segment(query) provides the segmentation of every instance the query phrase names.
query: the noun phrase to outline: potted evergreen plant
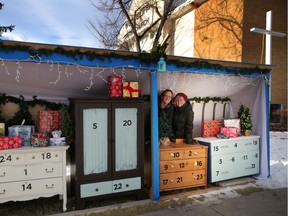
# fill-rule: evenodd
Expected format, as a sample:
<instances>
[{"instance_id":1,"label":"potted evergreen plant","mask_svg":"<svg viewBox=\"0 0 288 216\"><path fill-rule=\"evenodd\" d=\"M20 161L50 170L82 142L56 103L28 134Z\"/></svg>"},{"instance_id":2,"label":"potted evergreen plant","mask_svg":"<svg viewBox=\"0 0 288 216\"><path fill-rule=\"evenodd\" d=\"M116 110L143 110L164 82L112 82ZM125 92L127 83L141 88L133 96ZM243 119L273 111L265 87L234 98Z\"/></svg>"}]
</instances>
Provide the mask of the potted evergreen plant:
<instances>
[{"instance_id":1,"label":"potted evergreen plant","mask_svg":"<svg viewBox=\"0 0 288 216\"><path fill-rule=\"evenodd\" d=\"M171 127L168 122L167 118L164 112L161 112L161 113L158 120L159 126L158 124L159 138L159 144L162 145L167 145L170 140L169 138L173 136L173 132Z\"/></svg>"},{"instance_id":2,"label":"potted evergreen plant","mask_svg":"<svg viewBox=\"0 0 288 216\"><path fill-rule=\"evenodd\" d=\"M252 128L253 127L252 122L251 115L249 107L242 105L239 108L238 113L238 117L240 120L241 134L247 136L251 134Z\"/></svg>"}]
</instances>

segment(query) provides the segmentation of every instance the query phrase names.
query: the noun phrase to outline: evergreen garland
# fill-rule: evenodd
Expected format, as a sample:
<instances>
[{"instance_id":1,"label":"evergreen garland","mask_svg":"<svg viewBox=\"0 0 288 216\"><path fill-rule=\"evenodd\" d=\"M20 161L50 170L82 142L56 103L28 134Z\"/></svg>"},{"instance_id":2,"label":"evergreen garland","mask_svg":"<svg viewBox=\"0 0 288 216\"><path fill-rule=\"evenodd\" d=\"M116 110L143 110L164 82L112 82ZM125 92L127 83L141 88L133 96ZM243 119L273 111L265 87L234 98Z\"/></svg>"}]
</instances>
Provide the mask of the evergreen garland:
<instances>
[{"instance_id":1,"label":"evergreen garland","mask_svg":"<svg viewBox=\"0 0 288 216\"><path fill-rule=\"evenodd\" d=\"M5 127L7 128L13 125L21 125L22 121L25 120L25 125L34 125L36 124L32 117L31 113L29 111L29 106L33 107L37 105L44 106L46 107L46 110L60 110L62 106L66 106L63 104L59 104L42 100L37 99L37 97L33 95L33 100L29 101L25 101L25 98L21 95L20 94L20 98L18 98L11 96L7 96L7 95L3 93L2 95L0 92L0 106L10 102L18 105L19 106L19 110L15 113L14 117L11 119L6 120L1 116L2 112L0 112L0 122L1 122L5 123Z\"/></svg>"},{"instance_id":2,"label":"evergreen garland","mask_svg":"<svg viewBox=\"0 0 288 216\"><path fill-rule=\"evenodd\" d=\"M216 102L222 102L220 103L230 102L231 100L231 99L227 97L223 98L219 97L203 97L205 98L198 97L195 97L187 99L190 101L195 101L197 103L202 103L200 102L208 103L209 101Z\"/></svg>"},{"instance_id":3,"label":"evergreen garland","mask_svg":"<svg viewBox=\"0 0 288 216\"><path fill-rule=\"evenodd\" d=\"M41 48L37 50L33 49L29 46L21 45L6 45L2 42L0 42L0 50L3 50L4 52L25 51L32 55L36 55L43 56L41 55L50 56L53 54L60 54L60 55L72 58L76 61L78 60L82 60L84 56L90 61L97 59L102 61L107 60L112 61L112 58L120 58L125 60L138 58L141 63L145 63L149 65L152 62L158 61L160 57L164 57L167 65L171 64L175 65L179 68L188 67L194 67L198 69L204 68L213 69L217 71L224 71L231 74L237 74L235 75L243 74L247 75L256 73L267 74L270 72L270 68L259 68L258 66L254 68L239 68L229 67L218 64L209 63L208 61L201 60L196 60L192 62L185 62L177 60L169 60L166 55L163 51L162 47L156 47L151 53L143 52L138 54L138 56L126 54L119 54L114 52L104 53L100 54L92 51L87 51L83 52L79 49L67 50L64 48L59 46L54 49L47 49Z\"/></svg>"}]
</instances>

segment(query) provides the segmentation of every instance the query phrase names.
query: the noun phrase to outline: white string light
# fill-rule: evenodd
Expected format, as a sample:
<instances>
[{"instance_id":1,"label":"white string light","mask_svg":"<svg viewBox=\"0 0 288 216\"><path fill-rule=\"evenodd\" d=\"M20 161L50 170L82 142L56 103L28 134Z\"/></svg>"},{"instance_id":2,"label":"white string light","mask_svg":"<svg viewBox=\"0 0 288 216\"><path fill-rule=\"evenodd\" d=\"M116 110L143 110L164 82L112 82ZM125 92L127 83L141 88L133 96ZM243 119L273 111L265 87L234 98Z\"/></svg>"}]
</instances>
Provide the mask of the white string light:
<instances>
[{"instance_id":1,"label":"white string light","mask_svg":"<svg viewBox=\"0 0 288 216\"><path fill-rule=\"evenodd\" d=\"M28 59L18 60L8 60L0 58L1 62L0 66L4 68L6 74L10 76L10 73L5 63L7 61L14 62L16 61L17 66L15 79L19 84L20 80L21 70L23 69L20 62L33 62L37 63L37 65L45 63L49 64L50 72L53 72L55 68L53 64L57 64L57 79L48 83L56 85L61 81L62 75L61 67L65 66L64 73L67 78L73 75L76 72L72 72L72 66L76 67L81 74L91 74L88 78L90 85L84 88L85 91L89 91L94 85L93 79L98 78L102 80L107 83L108 82L106 79L107 73L103 73L110 70L114 75L118 75L115 69L120 69L119 75L123 76L123 80L127 80L127 73L126 68L130 69L134 68L136 79L140 79L139 78L145 70L145 74L150 73L151 76L155 75L157 72L156 68L146 67L142 67L141 65L137 68L131 65L108 67L90 66L80 65L80 64L62 61L56 61L48 60L43 62L38 53ZM184 70L182 71L176 70L172 71L167 71L162 73L158 73L160 80L160 90L166 86L171 89L172 89L179 85L179 81L184 83L180 85L182 89L189 89L191 81L198 79L204 81L211 81L211 83L215 84L219 81L226 79L226 83L222 86L224 91L228 91L232 87L236 85L243 87L250 85L255 87L255 80L256 76L241 76L241 82L239 83L235 82L234 79L235 76L239 77L239 75L229 74L225 75L217 73L198 71ZM106 74L105 78L103 74ZM162 82L165 80L165 83Z\"/></svg>"},{"instance_id":2,"label":"white string light","mask_svg":"<svg viewBox=\"0 0 288 216\"><path fill-rule=\"evenodd\" d=\"M91 69L92 71L91 75L89 79L90 81L90 85L83 90L88 91L89 91L93 85L94 84L93 81L93 77L95 72L94 72L93 68Z\"/></svg>"},{"instance_id":3,"label":"white string light","mask_svg":"<svg viewBox=\"0 0 288 216\"><path fill-rule=\"evenodd\" d=\"M4 60L2 59L1 58L2 65L1 63L1 67L4 67L7 74L10 76L10 74L6 65L5 64Z\"/></svg>"},{"instance_id":4,"label":"white string light","mask_svg":"<svg viewBox=\"0 0 288 216\"><path fill-rule=\"evenodd\" d=\"M23 69L21 65L20 66L20 62L19 59L16 63L18 66L16 70L16 75L15 79L19 84L20 80L20 74L21 74L20 70Z\"/></svg>"}]
</instances>

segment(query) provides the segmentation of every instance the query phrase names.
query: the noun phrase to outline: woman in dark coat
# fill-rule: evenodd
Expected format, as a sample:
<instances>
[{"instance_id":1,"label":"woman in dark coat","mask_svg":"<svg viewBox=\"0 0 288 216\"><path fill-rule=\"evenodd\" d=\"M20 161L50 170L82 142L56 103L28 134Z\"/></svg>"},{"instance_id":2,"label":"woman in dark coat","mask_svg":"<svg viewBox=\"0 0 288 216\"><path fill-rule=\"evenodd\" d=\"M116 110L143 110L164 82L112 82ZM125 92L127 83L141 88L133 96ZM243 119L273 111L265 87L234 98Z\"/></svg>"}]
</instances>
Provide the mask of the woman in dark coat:
<instances>
[{"instance_id":1,"label":"woman in dark coat","mask_svg":"<svg viewBox=\"0 0 288 216\"><path fill-rule=\"evenodd\" d=\"M174 112L174 106L172 102L173 102L173 94L172 90L168 89L166 89L161 93L159 102L159 106L158 113L159 111L159 116L163 114L160 113L165 113L165 115L167 118L169 125L172 125L173 116Z\"/></svg>"},{"instance_id":2,"label":"woman in dark coat","mask_svg":"<svg viewBox=\"0 0 288 216\"><path fill-rule=\"evenodd\" d=\"M194 114L192 110L192 107L189 101L187 101L187 95L183 93L178 93L175 97L175 108L174 112L172 125L174 133L176 139L184 139L184 142L188 144L192 144L193 126Z\"/></svg>"},{"instance_id":3,"label":"woman in dark coat","mask_svg":"<svg viewBox=\"0 0 288 216\"><path fill-rule=\"evenodd\" d=\"M173 134L172 124L174 112L174 109L175 107L173 103L173 94L172 90L168 89L165 89L161 94L159 99L158 110L159 123L159 127L163 127L160 129L159 128L159 133L161 132L160 130L165 130L165 134L169 135L169 137L170 141L175 142L174 133Z\"/></svg>"}]
</instances>

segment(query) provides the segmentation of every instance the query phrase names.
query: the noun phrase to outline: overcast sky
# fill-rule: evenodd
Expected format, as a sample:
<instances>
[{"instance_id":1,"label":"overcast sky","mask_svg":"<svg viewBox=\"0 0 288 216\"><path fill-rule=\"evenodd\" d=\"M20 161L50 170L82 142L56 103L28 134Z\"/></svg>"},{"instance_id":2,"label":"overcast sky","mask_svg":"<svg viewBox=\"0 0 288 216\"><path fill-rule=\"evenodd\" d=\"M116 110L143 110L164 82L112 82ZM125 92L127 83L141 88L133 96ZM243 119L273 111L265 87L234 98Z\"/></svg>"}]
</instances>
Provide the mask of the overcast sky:
<instances>
[{"instance_id":1,"label":"overcast sky","mask_svg":"<svg viewBox=\"0 0 288 216\"><path fill-rule=\"evenodd\" d=\"M0 2L4 4L4 8L0 12L0 26L16 25L15 30L10 33L3 34L1 40L10 40L40 43L62 45L68 45L84 47L102 48L98 41L91 33L88 28L89 27L88 20L96 16L96 9L91 5L90 0L0 0Z\"/></svg>"}]
</instances>

